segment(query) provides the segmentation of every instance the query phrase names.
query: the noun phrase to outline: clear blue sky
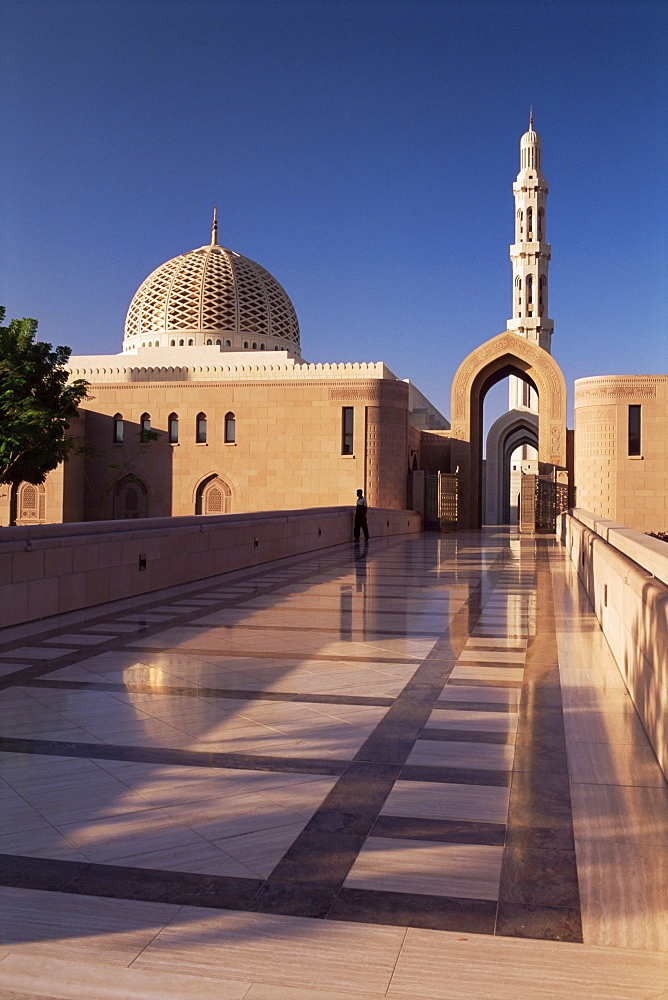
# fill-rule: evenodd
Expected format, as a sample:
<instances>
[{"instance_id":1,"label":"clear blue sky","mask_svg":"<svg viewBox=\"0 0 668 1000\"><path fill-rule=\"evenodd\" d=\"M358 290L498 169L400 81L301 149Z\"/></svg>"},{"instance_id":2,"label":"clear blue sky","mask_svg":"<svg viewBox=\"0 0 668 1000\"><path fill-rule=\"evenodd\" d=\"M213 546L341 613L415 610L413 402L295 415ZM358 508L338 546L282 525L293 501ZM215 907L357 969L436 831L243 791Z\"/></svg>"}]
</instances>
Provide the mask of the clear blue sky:
<instances>
[{"instance_id":1,"label":"clear blue sky","mask_svg":"<svg viewBox=\"0 0 668 1000\"><path fill-rule=\"evenodd\" d=\"M470 349L503 330L511 312L511 273L507 248L513 237L512 187L530 104L543 142L543 169L550 185L546 232L552 245L549 312L555 323L553 350L569 385L583 375L668 372L667 207L668 5L661 0L627 2L387 0L3 0L0 9L3 138L0 174L3 207L0 294L10 316L36 316L41 338L83 354L120 352L126 307L143 278L163 261L209 241L211 206L218 204L220 242L268 267L289 292L300 319L303 356L310 361L385 361L398 376L410 378L448 416L451 376Z\"/></svg>"}]
</instances>

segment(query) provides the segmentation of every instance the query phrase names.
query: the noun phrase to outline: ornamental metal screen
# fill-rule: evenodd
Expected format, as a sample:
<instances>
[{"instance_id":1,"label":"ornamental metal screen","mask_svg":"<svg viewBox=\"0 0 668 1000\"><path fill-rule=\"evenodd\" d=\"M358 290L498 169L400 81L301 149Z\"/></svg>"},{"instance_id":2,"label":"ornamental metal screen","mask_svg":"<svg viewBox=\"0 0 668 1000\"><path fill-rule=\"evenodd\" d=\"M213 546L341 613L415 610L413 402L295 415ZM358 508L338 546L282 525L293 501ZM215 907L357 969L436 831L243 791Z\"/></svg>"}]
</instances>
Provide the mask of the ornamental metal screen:
<instances>
[{"instance_id":1,"label":"ornamental metal screen","mask_svg":"<svg viewBox=\"0 0 668 1000\"><path fill-rule=\"evenodd\" d=\"M427 474L425 478L425 521L428 528L444 531L456 531L458 524L458 477L456 473L447 473L439 472L434 474Z\"/></svg>"},{"instance_id":2,"label":"ornamental metal screen","mask_svg":"<svg viewBox=\"0 0 668 1000\"><path fill-rule=\"evenodd\" d=\"M536 532L555 533L558 515L569 509L573 504L569 485L557 482L550 477L525 474L521 478L520 503L520 533L531 533Z\"/></svg>"}]
</instances>

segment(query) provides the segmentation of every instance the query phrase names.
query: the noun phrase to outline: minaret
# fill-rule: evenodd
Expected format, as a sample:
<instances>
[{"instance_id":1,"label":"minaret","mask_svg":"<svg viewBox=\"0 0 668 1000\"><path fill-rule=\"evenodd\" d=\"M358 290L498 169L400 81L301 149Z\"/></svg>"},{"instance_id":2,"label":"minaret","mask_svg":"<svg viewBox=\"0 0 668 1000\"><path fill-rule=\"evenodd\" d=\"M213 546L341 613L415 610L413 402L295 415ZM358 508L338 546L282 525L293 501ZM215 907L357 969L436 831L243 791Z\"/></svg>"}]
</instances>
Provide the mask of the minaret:
<instances>
[{"instance_id":1,"label":"minaret","mask_svg":"<svg viewBox=\"0 0 668 1000\"><path fill-rule=\"evenodd\" d=\"M533 128L533 117L530 111L529 128L520 140L520 170L513 188L515 203L515 242L510 247L513 284L513 317L508 321L507 329L536 343L550 353L553 322L548 318L548 269L552 249L546 241L546 202L548 187L541 169L541 140ZM521 405L536 409L535 395L519 378L511 377L509 405L511 409Z\"/></svg>"}]
</instances>

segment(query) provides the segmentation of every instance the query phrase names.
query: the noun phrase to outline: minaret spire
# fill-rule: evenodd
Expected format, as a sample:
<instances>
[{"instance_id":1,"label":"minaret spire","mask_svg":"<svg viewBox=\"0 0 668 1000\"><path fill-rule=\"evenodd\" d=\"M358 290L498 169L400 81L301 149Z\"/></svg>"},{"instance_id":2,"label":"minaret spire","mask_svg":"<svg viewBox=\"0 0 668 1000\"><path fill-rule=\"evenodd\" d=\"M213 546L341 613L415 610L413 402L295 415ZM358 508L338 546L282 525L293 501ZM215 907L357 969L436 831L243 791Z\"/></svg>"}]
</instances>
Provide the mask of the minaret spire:
<instances>
[{"instance_id":1,"label":"minaret spire","mask_svg":"<svg viewBox=\"0 0 668 1000\"><path fill-rule=\"evenodd\" d=\"M553 323L548 317L548 269L552 250L546 239L546 202L548 187L541 169L541 138L533 129L533 110L531 106L529 118L529 128L520 140L520 170L513 188L515 203L515 241L510 247L513 287L513 314L506 328L550 352ZM510 407L527 406L533 409L535 401L516 377L510 377Z\"/></svg>"},{"instance_id":2,"label":"minaret spire","mask_svg":"<svg viewBox=\"0 0 668 1000\"><path fill-rule=\"evenodd\" d=\"M211 246L218 246L218 235L217 212L217 206L215 206L213 210L213 218L211 230Z\"/></svg>"}]
</instances>

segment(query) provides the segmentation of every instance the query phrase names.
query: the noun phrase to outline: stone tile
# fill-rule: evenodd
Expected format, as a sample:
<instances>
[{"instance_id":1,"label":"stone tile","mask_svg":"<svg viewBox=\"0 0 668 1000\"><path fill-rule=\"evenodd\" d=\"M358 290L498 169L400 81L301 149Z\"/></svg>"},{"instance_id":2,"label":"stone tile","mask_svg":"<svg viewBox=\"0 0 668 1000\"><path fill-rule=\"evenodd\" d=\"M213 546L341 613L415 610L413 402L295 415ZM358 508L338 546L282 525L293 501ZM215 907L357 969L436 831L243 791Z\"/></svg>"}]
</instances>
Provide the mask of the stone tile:
<instances>
[{"instance_id":1,"label":"stone tile","mask_svg":"<svg viewBox=\"0 0 668 1000\"><path fill-rule=\"evenodd\" d=\"M412 781L397 781L380 813L386 815L496 823L506 823L509 798L509 788Z\"/></svg>"},{"instance_id":2,"label":"stone tile","mask_svg":"<svg viewBox=\"0 0 668 1000\"><path fill-rule=\"evenodd\" d=\"M11 952L0 962L0 977L4 994L10 1000L20 994L40 1000L47 997L56 1000L126 1000L154 1000L156 993L165 1000L238 1000L248 997L249 982L215 979L184 975L177 972L149 972L116 966L112 975L101 975L101 965L82 961L78 962L32 955L27 962L25 955Z\"/></svg>"},{"instance_id":3,"label":"stone tile","mask_svg":"<svg viewBox=\"0 0 668 1000\"><path fill-rule=\"evenodd\" d=\"M246 980L251 968L255 980L319 991L325 982L330 990L385 993L389 985L405 933L402 928L366 926L263 914L219 912L184 908L172 922L159 933L134 963L133 968L167 971L176 965L192 974Z\"/></svg>"},{"instance_id":4,"label":"stone tile","mask_svg":"<svg viewBox=\"0 0 668 1000\"><path fill-rule=\"evenodd\" d=\"M483 845L467 845L369 837L364 845L344 884L345 887L351 887L474 899L496 900L498 896L503 848Z\"/></svg>"}]
</instances>

